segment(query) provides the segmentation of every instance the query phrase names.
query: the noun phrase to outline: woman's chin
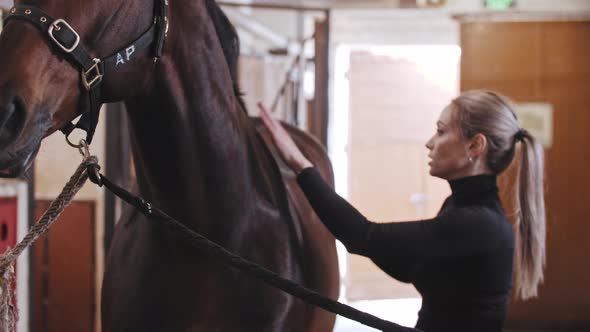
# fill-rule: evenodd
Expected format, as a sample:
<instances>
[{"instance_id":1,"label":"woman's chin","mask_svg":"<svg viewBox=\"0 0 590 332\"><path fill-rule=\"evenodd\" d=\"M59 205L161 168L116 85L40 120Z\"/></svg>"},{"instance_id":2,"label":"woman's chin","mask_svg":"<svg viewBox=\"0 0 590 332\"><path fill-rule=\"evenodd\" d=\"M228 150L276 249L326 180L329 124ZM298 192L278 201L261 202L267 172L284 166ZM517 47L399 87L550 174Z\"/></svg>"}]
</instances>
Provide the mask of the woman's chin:
<instances>
[{"instance_id":1,"label":"woman's chin","mask_svg":"<svg viewBox=\"0 0 590 332\"><path fill-rule=\"evenodd\" d=\"M432 168L434 167L430 166L429 173L431 176L436 176L436 170Z\"/></svg>"},{"instance_id":2,"label":"woman's chin","mask_svg":"<svg viewBox=\"0 0 590 332\"><path fill-rule=\"evenodd\" d=\"M439 179L447 180L447 177L443 174L442 174L435 169L434 169L431 167L429 171L429 174L434 177L441 178Z\"/></svg>"}]
</instances>

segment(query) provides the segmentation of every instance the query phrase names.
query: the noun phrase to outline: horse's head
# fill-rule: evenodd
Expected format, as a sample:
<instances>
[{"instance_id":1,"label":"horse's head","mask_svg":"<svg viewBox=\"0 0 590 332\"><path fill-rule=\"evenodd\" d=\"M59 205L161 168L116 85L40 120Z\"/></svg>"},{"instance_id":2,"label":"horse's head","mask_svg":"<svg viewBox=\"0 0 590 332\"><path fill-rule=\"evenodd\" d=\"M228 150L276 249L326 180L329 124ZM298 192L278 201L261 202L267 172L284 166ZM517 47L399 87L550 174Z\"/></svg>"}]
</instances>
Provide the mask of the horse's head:
<instances>
[{"instance_id":1,"label":"horse's head","mask_svg":"<svg viewBox=\"0 0 590 332\"><path fill-rule=\"evenodd\" d=\"M102 96L100 102L119 100L129 93L120 81L134 71L138 61L129 61L147 51L126 48L151 26L154 19L154 0L91 0L79 1L57 0L16 0L0 36L0 51L2 60L0 64L0 177L12 177L20 175L30 164L39 148L42 138L63 127L78 116L91 108L88 87L82 83L83 70L73 55L78 50L70 51L77 45L83 47L88 59L103 59L111 55L120 55L112 59L112 65L125 67L100 81ZM91 81L102 73L95 68L87 73L87 80ZM145 56L142 70L149 71L144 65L152 60ZM122 66L132 62L134 66ZM129 86L138 85L133 81ZM78 44L76 34L80 37Z\"/></svg>"}]
</instances>

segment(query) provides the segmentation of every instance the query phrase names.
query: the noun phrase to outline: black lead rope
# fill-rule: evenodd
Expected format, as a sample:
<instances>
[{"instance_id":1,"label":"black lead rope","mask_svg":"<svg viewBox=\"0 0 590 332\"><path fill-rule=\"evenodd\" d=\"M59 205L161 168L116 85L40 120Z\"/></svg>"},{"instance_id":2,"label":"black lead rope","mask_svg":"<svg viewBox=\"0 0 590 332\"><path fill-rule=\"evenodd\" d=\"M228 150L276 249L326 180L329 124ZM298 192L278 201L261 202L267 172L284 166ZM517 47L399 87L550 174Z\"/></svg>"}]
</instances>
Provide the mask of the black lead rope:
<instances>
[{"instance_id":1,"label":"black lead rope","mask_svg":"<svg viewBox=\"0 0 590 332\"><path fill-rule=\"evenodd\" d=\"M269 284L310 304L382 331L393 332L421 332L416 329L405 327L377 317L321 295L317 292L304 287L290 280L283 278L277 274L257 264L243 258L227 250L221 246L192 230L143 199L133 194L113 183L100 173L98 164L90 164L87 169L90 181L100 186L104 186L114 194L138 210L151 220L163 221L184 241L197 249L221 260L233 267L248 273Z\"/></svg>"}]
</instances>

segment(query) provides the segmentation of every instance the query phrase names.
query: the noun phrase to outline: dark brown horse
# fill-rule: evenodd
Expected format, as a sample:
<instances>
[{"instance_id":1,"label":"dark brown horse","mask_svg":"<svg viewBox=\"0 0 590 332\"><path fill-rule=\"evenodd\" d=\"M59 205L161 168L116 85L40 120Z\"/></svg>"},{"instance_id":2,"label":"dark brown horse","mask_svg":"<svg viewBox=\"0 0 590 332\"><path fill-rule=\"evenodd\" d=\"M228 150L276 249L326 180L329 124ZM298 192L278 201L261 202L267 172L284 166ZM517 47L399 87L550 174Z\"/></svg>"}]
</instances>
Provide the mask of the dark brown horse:
<instances>
[{"instance_id":1,"label":"dark brown horse","mask_svg":"<svg viewBox=\"0 0 590 332\"><path fill-rule=\"evenodd\" d=\"M293 174L280 166L265 142L269 139L258 121L247 116L235 91L235 65L238 54L237 39L234 30L213 0L170 0L168 16L169 26L161 58L155 62L151 48L124 48L153 26L158 1L152 0L22 0L14 5L32 7L68 22L80 37L80 42L92 57L103 58L119 51L116 66L101 79L101 102L126 101L139 194L191 228L225 247L286 277L334 298L338 292L338 272L334 240L317 219L293 179ZM103 331L331 331L335 316L312 307L194 250L170 234L165 225L148 221L142 214L129 211L117 226L107 261L102 294ZM63 127L80 112L90 109L88 93L80 82L80 70L65 51L77 42L63 22L59 24L66 39L55 42L25 18L8 21L0 37L0 175L17 177L31 164L43 138ZM331 167L323 148L306 134L289 127L295 140L328 180L332 182Z\"/></svg>"}]
</instances>

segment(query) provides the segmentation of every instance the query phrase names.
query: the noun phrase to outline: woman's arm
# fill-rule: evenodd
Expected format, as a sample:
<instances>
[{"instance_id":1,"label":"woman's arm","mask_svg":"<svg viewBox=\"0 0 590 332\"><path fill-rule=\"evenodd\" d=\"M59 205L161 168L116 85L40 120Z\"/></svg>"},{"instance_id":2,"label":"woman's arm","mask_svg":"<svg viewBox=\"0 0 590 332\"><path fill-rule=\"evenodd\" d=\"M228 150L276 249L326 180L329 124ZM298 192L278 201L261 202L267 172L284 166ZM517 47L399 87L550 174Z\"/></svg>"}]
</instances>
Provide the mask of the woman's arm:
<instances>
[{"instance_id":1,"label":"woman's arm","mask_svg":"<svg viewBox=\"0 0 590 332\"><path fill-rule=\"evenodd\" d=\"M465 256L486 250L502 239L495 238L493 234L498 232L497 216L489 216L490 212L479 209L449 209L433 219L420 221L387 223L374 223L369 221L357 210L339 195L327 184L309 161L303 155L281 124L267 113L263 106L259 104L263 121L269 130L278 149L286 163L298 174L297 180L317 215L336 238L340 240L350 252L371 258L388 259L397 263L415 263L444 258Z\"/></svg>"},{"instance_id":2,"label":"woman's arm","mask_svg":"<svg viewBox=\"0 0 590 332\"><path fill-rule=\"evenodd\" d=\"M343 198L335 193L331 187L324 181L318 171L313 166L305 169L297 175L297 180L300 186L319 218L335 237L343 243L349 252L357 254L366 254L366 243L371 224L363 215Z\"/></svg>"},{"instance_id":3,"label":"woman's arm","mask_svg":"<svg viewBox=\"0 0 590 332\"><path fill-rule=\"evenodd\" d=\"M308 200L324 224L346 247L350 252L381 261L391 261L392 263L409 264L464 257L492 250L510 241L510 232L505 232L506 228L501 226L507 221L501 220L491 211L481 207L459 208L450 208L432 219L417 221L382 223L375 223L368 220L357 210L331 188L314 168L307 168L300 173L297 179Z\"/></svg>"}]
</instances>

